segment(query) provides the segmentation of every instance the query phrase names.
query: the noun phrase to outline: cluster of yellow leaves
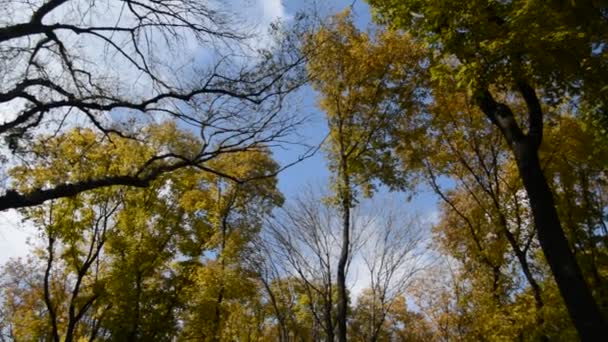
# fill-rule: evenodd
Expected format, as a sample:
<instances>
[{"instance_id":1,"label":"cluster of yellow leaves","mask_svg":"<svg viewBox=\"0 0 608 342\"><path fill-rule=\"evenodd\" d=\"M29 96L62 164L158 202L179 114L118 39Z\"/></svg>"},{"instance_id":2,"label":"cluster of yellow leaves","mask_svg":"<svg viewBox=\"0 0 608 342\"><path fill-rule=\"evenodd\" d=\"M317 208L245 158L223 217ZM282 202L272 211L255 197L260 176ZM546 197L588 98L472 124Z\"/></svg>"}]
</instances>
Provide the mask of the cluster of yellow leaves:
<instances>
[{"instance_id":1,"label":"cluster of yellow leaves","mask_svg":"<svg viewBox=\"0 0 608 342\"><path fill-rule=\"evenodd\" d=\"M94 335L92 322L114 339L170 340L179 335L180 323L185 330L204 330L209 324L206 319L208 312L215 312L215 306L207 305L217 300L219 291L225 298L218 308L224 314L217 323L223 335L237 334L241 320L253 320L250 307L257 299L257 284L242 279L253 276L239 264L248 250L247 245L259 230L262 218L283 201L274 176L278 167L266 149L220 154L206 162L205 166L218 172L213 173L191 167L164 174L144 188L116 186L88 191L72 197L55 200L41 206L22 210L25 216L40 228L42 240L31 264L41 266L32 270L37 278L18 294L9 295L18 288L8 287L4 293L14 300L12 325L19 323L24 329L14 331L16 338L30 340L48 336L51 330L50 321L43 298L42 277L49 255L49 239L54 239L52 249L54 256L50 280L53 290L50 297L60 322L58 328L60 337L66 330L68 306L74 304L77 312L92 300L76 331L76 339ZM11 172L16 188L25 191L115 175L135 175L152 156L171 153L193 159L202 146L194 136L181 130L172 123L147 126L142 133L145 139L105 136L88 129L74 129L62 135L43 137L32 144L33 163L16 166ZM241 184L222 178L221 173L252 181ZM76 297L70 295L78 277L80 289ZM18 323L20 312L32 322ZM101 252L91 260L92 253L98 246ZM92 260L93 267L84 268ZM193 315L199 319L188 320Z\"/></svg>"},{"instance_id":2,"label":"cluster of yellow leaves","mask_svg":"<svg viewBox=\"0 0 608 342\"><path fill-rule=\"evenodd\" d=\"M419 106L424 96L421 74L421 60L425 50L414 43L409 35L389 30L376 32L372 35L356 29L348 12L335 16L329 25L320 29L307 41L304 49L312 55L308 67L313 86L320 94L320 107L326 114L330 131L329 143L326 147L330 166L336 176L338 186L349 188L337 174L347 173L355 185L361 187L365 195L371 195L378 180L394 188L403 188L406 184L405 174L395 154L396 142L392 138L396 129L408 123L406 117ZM337 189L339 193L349 194L350 189ZM343 170L343 165L348 165L348 170Z\"/></svg>"},{"instance_id":3,"label":"cluster of yellow leaves","mask_svg":"<svg viewBox=\"0 0 608 342\"><path fill-rule=\"evenodd\" d=\"M77 128L60 135L40 137L30 150L35 162L34 168L27 162L10 169L10 174L17 188L22 191L46 188L53 184L72 183L85 180L122 175L135 175L151 157L168 152L187 157L193 157L200 149L200 144L195 137L177 128L175 123L168 122L163 124L149 126L143 129L141 133L132 138L124 138L111 133L104 135L99 134L91 129Z\"/></svg>"}]
</instances>

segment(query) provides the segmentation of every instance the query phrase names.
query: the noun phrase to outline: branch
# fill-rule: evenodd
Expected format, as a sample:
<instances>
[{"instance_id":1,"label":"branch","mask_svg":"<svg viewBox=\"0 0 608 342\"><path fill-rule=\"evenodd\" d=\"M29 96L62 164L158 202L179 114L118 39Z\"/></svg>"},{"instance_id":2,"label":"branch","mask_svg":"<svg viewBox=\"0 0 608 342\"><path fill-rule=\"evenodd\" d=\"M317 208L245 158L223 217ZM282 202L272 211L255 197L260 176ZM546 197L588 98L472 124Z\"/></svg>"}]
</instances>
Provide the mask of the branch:
<instances>
[{"instance_id":1,"label":"branch","mask_svg":"<svg viewBox=\"0 0 608 342\"><path fill-rule=\"evenodd\" d=\"M139 187L147 187L150 181L157 177L161 172L153 173L147 177L142 178L131 176L112 176L100 179L89 180L68 184L62 184L50 189L38 189L28 193L21 194L16 191L12 190L7 191L5 195L0 196L0 211L12 208L18 208L29 207L41 204L48 200L73 196L81 192L102 187L121 185Z\"/></svg>"},{"instance_id":2,"label":"branch","mask_svg":"<svg viewBox=\"0 0 608 342\"><path fill-rule=\"evenodd\" d=\"M527 137L537 149L542 141L543 131L543 115L540 103L535 91L527 82L522 81L518 81L517 86L525 101L528 109L528 115L529 125Z\"/></svg>"},{"instance_id":3,"label":"branch","mask_svg":"<svg viewBox=\"0 0 608 342\"><path fill-rule=\"evenodd\" d=\"M53 305L51 297L50 280L50 275L52 267L54 255L53 251L55 239L49 230L48 237L48 247L47 245L48 256L47 265L44 276L44 300L47 308L49 312L49 320L51 321L52 329L52 334L54 342L59 342L60 340L58 332L57 322L57 318L54 305Z\"/></svg>"},{"instance_id":4,"label":"branch","mask_svg":"<svg viewBox=\"0 0 608 342\"><path fill-rule=\"evenodd\" d=\"M500 129L510 146L516 143L522 142L525 138L525 136L516 121L512 111L511 111L510 107L505 104L496 101L488 89L484 89L477 94L476 99L477 104L488 119Z\"/></svg>"},{"instance_id":5,"label":"branch","mask_svg":"<svg viewBox=\"0 0 608 342\"><path fill-rule=\"evenodd\" d=\"M42 19L45 18L43 17L55 9L63 4L69 0L50 0L41 6L38 10L34 12L31 18L31 23L42 23Z\"/></svg>"}]
</instances>

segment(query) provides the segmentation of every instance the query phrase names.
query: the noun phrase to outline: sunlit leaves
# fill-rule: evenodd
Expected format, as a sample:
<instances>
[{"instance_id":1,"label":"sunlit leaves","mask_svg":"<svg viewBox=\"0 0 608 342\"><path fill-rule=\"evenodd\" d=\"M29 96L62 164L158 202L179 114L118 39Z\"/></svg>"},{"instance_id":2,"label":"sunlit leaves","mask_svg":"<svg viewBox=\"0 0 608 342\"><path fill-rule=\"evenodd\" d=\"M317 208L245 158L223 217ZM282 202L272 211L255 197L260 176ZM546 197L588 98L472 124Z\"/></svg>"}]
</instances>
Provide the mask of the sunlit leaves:
<instances>
[{"instance_id":1,"label":"sunlit leaves","mask_svg":"<svg viewBox=\"0 0 608 342\"><path fill-rule=\"evenodd\" d=\"M326 114L330 130L329 142L327 149L331 169L340 173L340 160L348 160L349 168L348 172L356 186L360 186L364 194L370 195L379 181L393 188L402 188L407 185L406 175L395 154L394 132L400 127L408 124L405 117L416 109L424 99L425 92L421 76L424 50L412 41L409 35L394 31L362 32L355 27L348 11L333 18L327 27L323 27L309 40L306 48L315 52L308 66L314 87L320 94L319 105Z\"/></svg>"},{"instance_id":2,"label":"sunlit leaves","mask_svg":"<svg viewBox=\"0 0 608 342\"><path fill-rule=\"evenodd\" d=\"M55 200L44 205L23 210L23 214L41 231L40 248L31 261L32 266L19 264L37 274L21 293L9 295L16 288L11 285L5 294L19 302L31 297L31 304L21 303L10 311L22 312L37 320L26 324L27 330L14 332L19 339L31 336L40 337L51 333L51 322L55 320L59 336L75 338L109 337L120 340L170 340L176 336L185 319L182 313L185 308L198 308L193 304L205 298L213 299L219 288L225 289L226 303L242 300L245 289L255 296L255 283L243 284L240 278L250 271L234 272L249 248L248 244L259 230L262 218L284 201L277 189L274 174L278 167L266 149L260 148L253 151L241 151L215 157L207 165L213 172L193 166L165 174L150 182L148 187L115 186L81 193L76 196ZM201 147L195 137L170 123L147 126L141 133L145 140L100 134L84 129L75 129L64 134L44 137L32 144L32 152L36 162L17 166L11 172L16 187L26 191L65 182L72 182L111 175L135 174L150 164L150 157L163 154L196 155ZM239 183L220 177L221 172L253 181ZM47 269L50 291L47 299L43 299L44 286L42 278ZM32 310L49 308L54 308L55 318L48 313L33 314ZM218 267L229 262L229 268ZM151 163L163 164L163 159ZM231 291L231 284L239 287Z\"/></svg>"}]
</instances>

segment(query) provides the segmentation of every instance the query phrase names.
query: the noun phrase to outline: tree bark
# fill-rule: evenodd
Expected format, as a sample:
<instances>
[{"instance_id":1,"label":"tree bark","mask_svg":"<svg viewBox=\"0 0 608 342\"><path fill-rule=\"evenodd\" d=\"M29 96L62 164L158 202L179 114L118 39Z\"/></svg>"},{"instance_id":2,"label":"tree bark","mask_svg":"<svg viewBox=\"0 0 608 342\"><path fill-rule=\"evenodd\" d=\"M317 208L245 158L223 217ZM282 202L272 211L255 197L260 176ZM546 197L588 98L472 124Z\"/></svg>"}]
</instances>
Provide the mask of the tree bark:
<instances>
[{"instance_id":1,"label":"tree bark","mask_svg":"<svg viewBox=\"0 0 608 342\"><path fill-rule=\"evenodd\" d=\"M591 292L584 279L582 273L570 248L556 209L552 192L545 177L539 160L538 151L542 138L542 114L539 102L532 88L523 82L518 85L529 109L529 128L528 133L524 134L516 121L510 108L502 103L496 102L488 90L483 91L477 99L480 107L484 113L501 131L508 143L516 160L519 173L528 197L540 245L552 272L570 316L580 336L583 341L599 341L601 336L608 336L608 329L597 304L594 299Z\"/></svg>"},{"instance_id":2,"label":"tree bark","mask_svg":"<svg viewBox=\"0 0 608 342\"><path fill-rule=\"evenodd\" d=\"M350 208L351 204L350 187L350 179L349 177L346 157L343 154L341 164L341 174L343 186L341 197L342 213L342 243L337 272L338 301L337 316L338 342L347 342L347 315L348 301L346 287L346 266L348 257L350 238Z\"/></svg>"},{"instance_id":3,"label":"tree bark","mask_svg":"<svg viewBox=\"0 0 608 342\"><path fill-rule=\"evenodd\" d=\"M51 275L51 271L54 258L54 245L55 239L49 231L47 251L48 251L47 267L45 271L44 280L44 299L47 309L49 313L49 319L51 323L52 329L51 335L54 342L59 342L60 338L58 330L57 319L57 315L53 304L51 298L51 283L50 279Z\"/></svg>"},{"instance_id":4,"label":"tree bark","mask_svg":"<svg viewBox=\"0 0 608 342\"><path fill-rule=\"evenodd\" d=\"M349 203L343 207L342 247L338 265L337 276L338 298L337 322L338 328L338 341L343 342L347 342L347 326L346 321L348 302L345 280L346 273L345 270L348 257L348 253L350 234L350 212Z\"/></svg>"},{"instance_id":5,"label":"tree bark","mask_svg":"<svg viewBox=\"0 0 608 342\"><path fill-rule=\"evenodd\" d=\"M331 300L332 293L331 290L327 296L331 297L326 300L325 309L324 320L325 318L325 323L326 341L329 342L333 342L334 340L334 326L332 316L332 312L333 306Z\"/></svg>"},{"instance_id":6,"label":"tree bark","mask_svg":"<svg viewBox=\"0 0 608 342\"><path fill-rule=\"evenodd\" d=\"M514 149L519 171L530 202L539 241L544 254L553 274L561 294L566 304L571 318L583 341L600 340L600 336L608 336L608 330L605 325L602 315L584 279L581 271L570 249L556 210L552 193L542 171L537 152L530 144L517 144Z\"/></svg>"}]
</instances>

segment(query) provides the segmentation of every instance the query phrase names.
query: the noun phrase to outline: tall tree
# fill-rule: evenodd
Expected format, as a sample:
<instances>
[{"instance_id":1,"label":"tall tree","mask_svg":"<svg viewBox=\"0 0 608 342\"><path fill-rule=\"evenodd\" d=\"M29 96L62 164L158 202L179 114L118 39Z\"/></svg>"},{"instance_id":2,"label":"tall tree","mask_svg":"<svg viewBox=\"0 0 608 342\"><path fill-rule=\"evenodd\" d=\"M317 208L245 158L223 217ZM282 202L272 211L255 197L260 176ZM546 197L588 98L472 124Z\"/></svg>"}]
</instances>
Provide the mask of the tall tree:
<instances>
[{"instance_id":1,"label":"tall tree","mask_svg":"<svg viewBox=\"0 0 608 342\"><path fill-rule=\"evenodd\" d=\"M275 256L281 260L283 272L297 280L304 295L302 299L313 327L311 339L316 340L323 338L327 341L334 341L337 319L335 307L336 299L336 274L334 270L342 253L335 253L341 246L342 226L338 225L340 214L335 207L323 202L321 196L310 191L295 200L293 204L283 209L267 226L265 237ZM350 243L346 267L350 262L356 244ZM354 231L351 238L356 241L361 232ZM320 330L321 334L315 331Z\"/></svg>"},{"instance_id":2,"label":"tall tree","mask_svg":"<svg viewBox=\"0 0 608 342\"><path fill-rule=\"evenodd\" d=\"M565 3L556 1L479 1L464 3L446 3L439 1L417 1L371 0L370 2L381 19L392 26L408 30L416 37L434 48L432 63L434 75L439 78L447 72L458 74L460 83L473 92L476 103L490 121L499 128L515 158L520 175L528 196L540 244L574 323L583 340L593 340L607 333L605 321L584 279L566 238L555 204L555 200L541 166L538 155L543 136L543 105L561 101L566 94L576 94L596 105L602 106L600 94L606 90L598 79L608 74L606 59L606 42L608 23L605 19L606 5L591 1ZM510 105L508 101L497 100L496 90L506 90L520 97L527 106L520 111L528 124L526 132L518 118L520 109Z\"/></svg>"},{"instance_id":3,"label":"tall tree","mask_svg":"<svg viewBox=\"0 0 608 342\"><path fill-rule=\"evenodd\" d=\"M535 297L539 327L543 324L542 312L543 302L538 281L534 275L530 248L535 231L523 223L530 221L525 206L520 203L523 199L523 190L518 179L508 172L512 166L508 149L504 143L497 128L486 124L483 115L476 107L471 105L466 93L453 91L456 85L445 80L446 86L435 86L434 91L434 102L429 108L431 114L430 125L434 128L427 133L424 157L425 172L432 188L445 204L444 210L453 210L465 224L467 235L475 242L473 255L482 256L481 260L488 265L492 264L490 254L497 253L512 253L518 262L519 266L531 288ZM454 192L444 191L437 180L438 175L446 176L455 182ZM495 231L484 231L485 220L478 221L480 213L484 215ZM485 234L491 234L498 238L488 244ZM494 270L495 276L500 276L500 270ZM495 245L500 241L502 248Z\"/></svg>"},{"instance_id":4,"label":"tall tree","mask_svg":"<svg viewBox=\"0 0 608 342\"><path fill-rule=\"evenodd\" d=\"M392 104L397 102L406 106L416 106L423 94L416 82L419 58L422 50L398 34L391 32L382 32L372 35L359 31L353 23L347 11L334 17L328 25L315 32L305 47L311 56L308 67L313 86L320 94L320 107L325 112L330 131L327 147L327 154L335 185L335 202L342 214L342 227L341 252L337 267L338 307L338 340L344 342L347 337L347 315L348 301L346 287L346 266L350 242L351 210L357 201L358 193L362 191L367 195L372 195L377 179L395 188L402 188L406 183L395 155L390 133L397 125L398 112L403 109Z\"/></svg>"},{"instance_id":5,"label":"tall tree","mask_svg":"<svg viewBox=\"0 0 608 342\"><path fill-rule=\"evenodd\" d=\"M265 217L269 215L275 207L282 204L283 198L276 187L276 178L268 177L252 182L241 184L208 174L205 180L206 187L190 191L184 196L187 207L207 216L213 233L200 243L207 256L200 256L200 260L190 267L194 283L187 290L188 305L186 313L182 318L184 329L181 338L215 341L238 338L242 338L254 330L252 325L245 324L250 316L250 311L258 309L261 290L256 282L255 269L249 268L248 260L254 252L255 247L251 245L260 231ZM277 166L265 153L242 153L225 156L214 163L217 168L231 168L234 173L242 178L263 176L265 172L276 170Z\"/></svg>"}]
</instances>

